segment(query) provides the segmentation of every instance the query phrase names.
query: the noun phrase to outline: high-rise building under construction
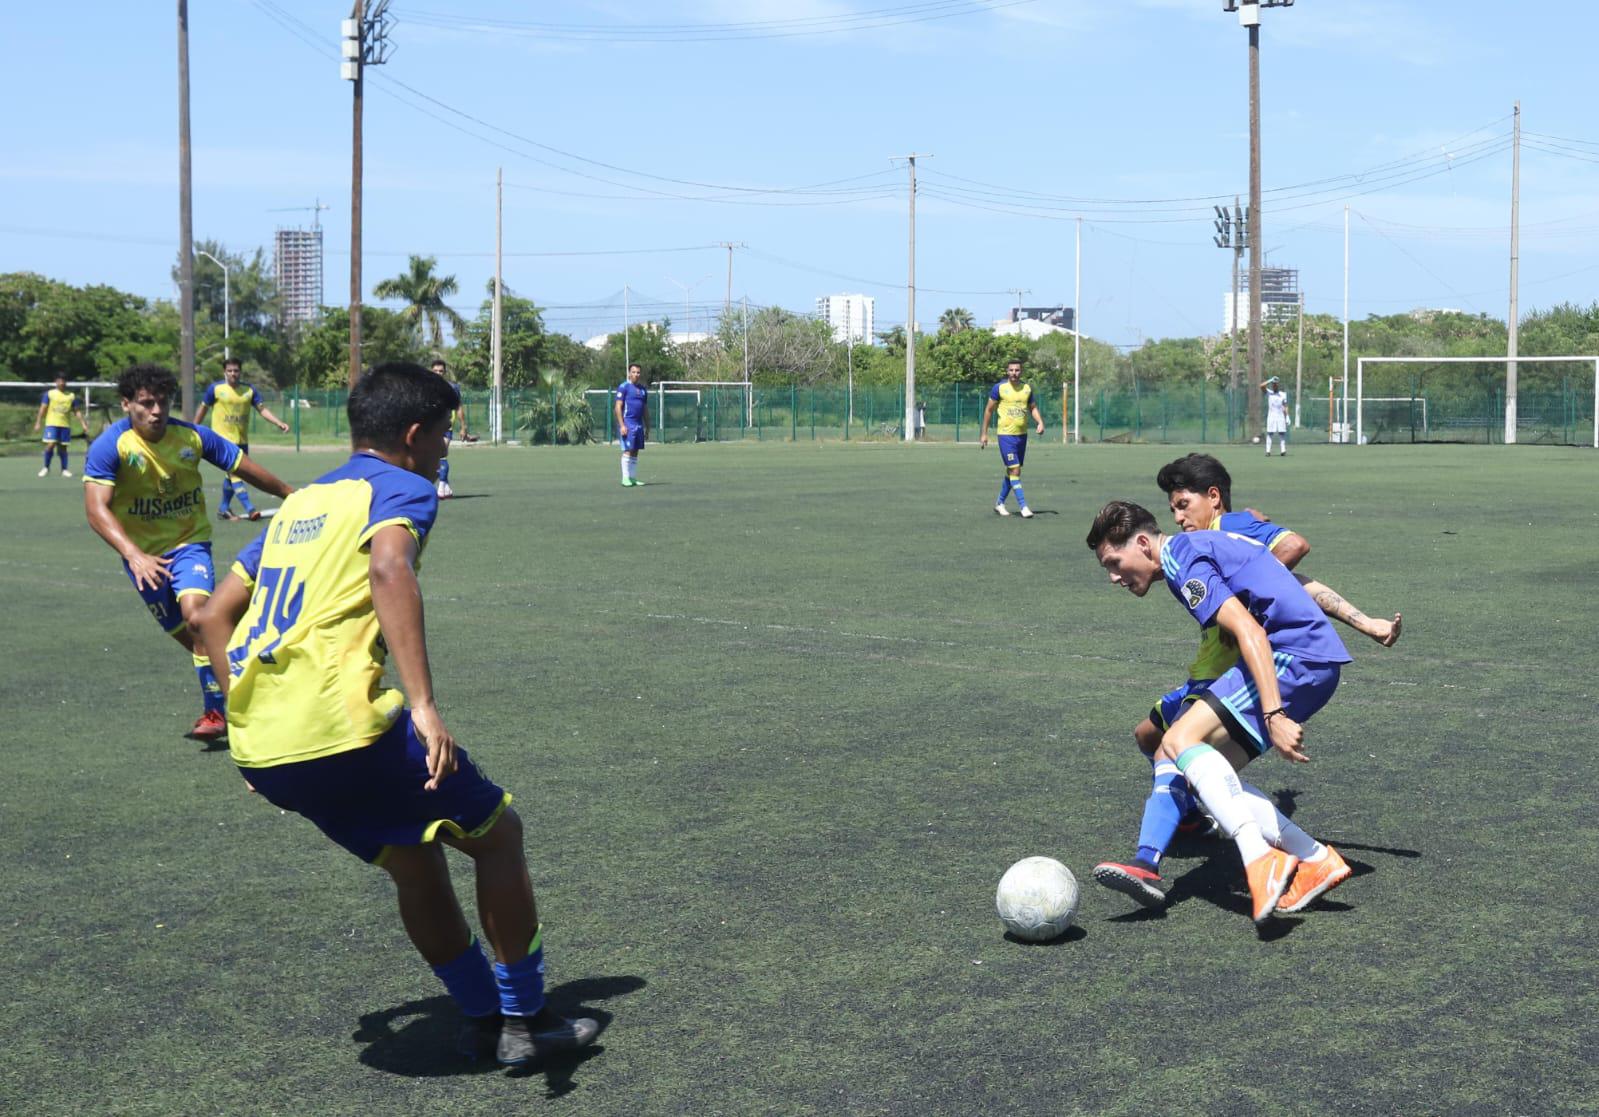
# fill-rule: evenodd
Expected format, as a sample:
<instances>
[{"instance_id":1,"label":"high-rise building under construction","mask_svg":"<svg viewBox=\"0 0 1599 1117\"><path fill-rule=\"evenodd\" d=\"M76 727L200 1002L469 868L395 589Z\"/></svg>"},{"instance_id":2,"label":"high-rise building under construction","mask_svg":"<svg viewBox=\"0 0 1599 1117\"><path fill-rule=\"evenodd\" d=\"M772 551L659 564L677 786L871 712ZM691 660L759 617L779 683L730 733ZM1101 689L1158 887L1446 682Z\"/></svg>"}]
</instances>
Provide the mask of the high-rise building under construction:
<instances>
[{"instance_id":1,"label":"high-rise building under construction","mask_svg":"<svg viewBox=\"0 0 1599 1117\"><path fill-rule=\"evenodd\" d=\"M314 321L318 318L323 301L323 260L322 229L318 226L311 229L277 229L275 236L275 277L281 309L282 324L286 326Z\"/></svg>"}]
</instances>

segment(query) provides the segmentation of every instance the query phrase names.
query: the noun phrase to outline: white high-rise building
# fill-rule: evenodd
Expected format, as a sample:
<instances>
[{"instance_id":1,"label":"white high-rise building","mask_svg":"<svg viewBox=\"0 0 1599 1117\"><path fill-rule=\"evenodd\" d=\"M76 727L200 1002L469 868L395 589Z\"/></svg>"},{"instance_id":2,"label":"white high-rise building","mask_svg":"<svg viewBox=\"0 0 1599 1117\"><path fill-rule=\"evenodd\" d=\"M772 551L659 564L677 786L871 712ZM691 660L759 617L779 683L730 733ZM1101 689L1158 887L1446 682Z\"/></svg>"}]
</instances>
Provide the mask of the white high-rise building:
<instances>
[{"instance_id":1,"label":"white high-rise building","mask_svg":"<svg viewBox=\"0 0 1599 1117\"><path fill-rule=\"evenodd\" d=\"M861 294L836 294L819 297L816 301L818 317L826 321L832 329L835 342L844 342L852 338L857 343L870 343L875 335L875 298Z\"/></svg>"},{"instance_id":2,"label":"white high-rise building","mask_svg":"<svg viewBox=\"0 0 1599 1117\"><path fill-rule=\"evenodd\" d=\"M319 317L323 296L323 248L322 231L318 225L310 230L279 228L275 235L275 279L280 302L282 323L286 325L313 322Z\"/></svg>"},{"instance_id":3,"label":"white high-rise building","mask_svg":"<svg viewBox=\"0 0 1599 1117\"><path fill-rule=\"evenodd\" d=\"M1263 267L1261 271L1262 315L1267 322L1293 321L1298 312L1300 295L1298 268ZM1240 292L1236 309L1238 330L1242 333L1248 333L1250 307L1247 271L1240 271ZM1230 291L1223 294L1223 335L1230 333L1234 319L1233 297Z\"/></svg>"}]
</instances>

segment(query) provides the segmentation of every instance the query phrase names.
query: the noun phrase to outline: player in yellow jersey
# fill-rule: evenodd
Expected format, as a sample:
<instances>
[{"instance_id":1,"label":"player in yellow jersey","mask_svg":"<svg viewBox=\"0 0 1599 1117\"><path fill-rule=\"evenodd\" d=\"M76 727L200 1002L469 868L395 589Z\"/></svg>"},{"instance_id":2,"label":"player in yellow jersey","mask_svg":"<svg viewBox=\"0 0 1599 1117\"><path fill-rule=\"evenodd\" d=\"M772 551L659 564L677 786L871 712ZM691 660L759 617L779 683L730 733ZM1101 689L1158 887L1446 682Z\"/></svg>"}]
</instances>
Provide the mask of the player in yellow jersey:
<instances>
[{"instance_id":1,"label":"player in yellow jersey","mask_svg":"<svg viewBox=\"0 0 1599 1117\"><path fill-rule=\"evenodd\" d=\"M350 394L348 407L353 453L348 462L295 493L225 577L200 620L205 647L225 660L231 754L249 785L277 806L306 816L334 842L393 877L405 931L462 1010L461 1050L471 1056L493 1047L500 1062L516 1066L552 1051L584 1046L599 1032L594 1019L561 1019L545 1004L542 936L522 844L524 831L509 794L487 778L456 744L435 703L417 569L439 509L435 481L448 447L446 432L459 398L451 384L416 364L394 362L367 371ZM459 849L476 863L478 915L498 961L491 967L460 909L442 846ZM390 658L405 693L381 685Z\"/></svg>"},{"instance_id":2,"label":"player in yellow jersey","mask_svg":"<svg viewBox=\"0 0 1599 1117\"><path fill-rule=\"evenodd\" d=\"M993 385L982 419L979 442L980 449L987 446L989 423L997 410L999 417L996 429L1005 472L995 510L1001 517L1010 515L1005 503L1009 494L1014 491L1022 518L1032 518L1033 512L1027 504L1020 481L1026 451L1029 414L1036 425L1036 434L1043 435L1044 422L1031 385L1021 383L1022 361L1013 359L1006 364L1006 380Z\"/></svg>"},{"instance_id":3,"label":"player in yellow jersey","mask_svg":"<svg viewBox=\"0 0 1599 1117\"><path fill-rule=\"evenodd\" d=\"M33 429L37 432L43 427L43 465L37 476L48 477L52 455L58 452L61 462L61 477L71 478L69 451L71 438L70 421L75 415L87 441L89 434L81 404L67 388L67 378L63 372L55 377L54 386L43 393Z\"/></svg>"},{"instance_id":4,"label":"player in yellow jersey","mask_svg":"<svg viewBox=\"0 0 1599 1117\"><path fill-rule=\"evenodd\" d=\"M122 372L117 386L126 417L104 430L91 446L85 464L85 507L90 526L122 557L124 568L157 623L190 652L202 689L204 709L188 737L210 743L227 735L221 693L208 659L203 655L191 632L200 607L212 591L214 577L200 466L202 459L266 492L285 497L291 490L286 484L242 454L237 446L211 431L170 417L170 403L179 386L171 371L156 365L137 365Z\"/></svg>"},{"instance_id":5,"label":"player in yellow jersey","mask_svg":"<svg viewBox=\"0 0 1599 1117\"><path fill-rule=\"evenodd\" d=\"M249 426L252 408L283 432L288 432L289 426L269 410L257 390L252 386L242 382L242 362L236 358L227 358L223 364L224 379L210 384L192 420L199 427L213 408L212 429L237 445L245 454L249 454ZM231 511L231 502L236 492L248 520L255 521L261 519L261 513L252 506L246 485L235 483L231 476L224 476L218 518L231 521L241 519Z\"/></svg>"}]
</instances>

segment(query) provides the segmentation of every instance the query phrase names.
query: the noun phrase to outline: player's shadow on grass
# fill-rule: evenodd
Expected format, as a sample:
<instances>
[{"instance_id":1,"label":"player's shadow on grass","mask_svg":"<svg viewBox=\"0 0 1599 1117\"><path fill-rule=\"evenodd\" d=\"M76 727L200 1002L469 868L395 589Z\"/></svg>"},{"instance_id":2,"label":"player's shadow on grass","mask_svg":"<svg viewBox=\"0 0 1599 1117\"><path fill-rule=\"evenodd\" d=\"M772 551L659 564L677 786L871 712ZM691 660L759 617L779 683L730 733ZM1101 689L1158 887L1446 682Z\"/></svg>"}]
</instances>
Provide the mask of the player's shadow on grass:
<instances>
[{"instance_id":1,"label":"player's shadow on grass","mask_svg":"<svg viewBox=\"0 0 1599 1117\"><path fill-rule=\"evenodd\" d=\"M392 1074L413 1078L430 1078L503 1071L493 1059L471 1061L455 1052L455 1037L461 1018L452 1000L444 994L361 1015L353 1040L366 1045L358 1057L363 1064ZM563 1016L588 1016L599 1022L599 1034L602 1038L614 1015L588 1003L624 995L645 987L642 978L631 975L583 979L567 982L548 991L548 1005ZM572 1076L580 1065L602 1053L605 1048L597 1043L573 1052L552 1056L507 1072L509 1077L530 1077L541 1074L546 1078L547 1096L554 1099L577 1088Z\"/></svg>"},{"instance_id":2,"label":"player's shadow on grass","mask_svg":"<svg viewBox=\"0 0 1599 1117\"><path fill-rule=\"evenodd\" d=\"M456 494L448 498L452 502L480 499L486 499L491 498L494 494L484 493L466 493L464 494Z\"/></svg>"},{"instance_id":3,"label":"player's shadow on grass","mask_svg":"<svg viewBox=\"0 0 1599 1117\"><path fill-rule=\"evenodd\" d=\"M1051 939L1042 941L1034 941L1021 938L1007 931L1002 937L1008 942L1019 946L1045 948L1059 946L1076 942L1086 937L1087 933L1083 927L1073 924L1064 933Z\"/></svg>"}]
</instances>

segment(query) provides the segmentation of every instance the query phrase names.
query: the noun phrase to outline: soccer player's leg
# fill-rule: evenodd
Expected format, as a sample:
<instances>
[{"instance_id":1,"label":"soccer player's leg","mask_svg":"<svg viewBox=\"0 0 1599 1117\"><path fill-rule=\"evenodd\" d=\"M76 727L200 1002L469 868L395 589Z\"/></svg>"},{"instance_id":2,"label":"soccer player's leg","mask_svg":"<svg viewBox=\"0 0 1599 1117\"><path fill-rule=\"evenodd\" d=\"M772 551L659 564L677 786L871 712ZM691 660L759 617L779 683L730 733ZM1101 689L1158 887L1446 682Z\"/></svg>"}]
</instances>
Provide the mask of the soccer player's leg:
<instances>
[{"instance_id":1,"label":"soccer player's leg","mask_svg":"<svg viewBox=\"0 0 1599 1117\"><path fill-rule=\"evenodd\" d=\"M254 521L260 519L260 513L253 505L249 492L249 486L240 480L239 482L232 482L234 490L247 519ZM249 445L241 443L239 447L242 454L247 456L249 452ZM227 499L227 486L231 479L224 479L224 504Z\"/></svg>"},{"instance_id":2,"label":"soccer player's leg","mask_svg":"<svg viewBox=\"0 0 1599 1117\"><path fill-rule=\"evenodd\" d=\"M448 446L453 443L453 429L446 431L446 441L447 445L446 456L440 461L438 474L435 487L437 495L442 499L446 499L454 495L449 481L450 473L450 463L448 455Z\"/></svg>"},{"instance_id":3,"label":"soccer player's leg","mask_svg":"<svg viewBox=\"0 0 1599 1117\"><path fill-rule=\"evenodd\" d=\"M189 648L202 695L202 714L187 736L195 740L208 743L219 742L226 738L227 728L223 695L209 660L193 639L199 613L214 589L214 567L209 543L184 544L165 554L170 560L168 586L175 599L183 624L181 641Z\"/></svg>"}]
</instances>

